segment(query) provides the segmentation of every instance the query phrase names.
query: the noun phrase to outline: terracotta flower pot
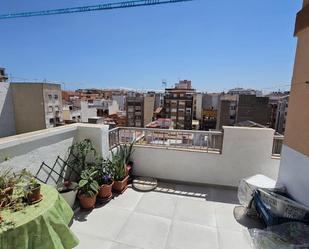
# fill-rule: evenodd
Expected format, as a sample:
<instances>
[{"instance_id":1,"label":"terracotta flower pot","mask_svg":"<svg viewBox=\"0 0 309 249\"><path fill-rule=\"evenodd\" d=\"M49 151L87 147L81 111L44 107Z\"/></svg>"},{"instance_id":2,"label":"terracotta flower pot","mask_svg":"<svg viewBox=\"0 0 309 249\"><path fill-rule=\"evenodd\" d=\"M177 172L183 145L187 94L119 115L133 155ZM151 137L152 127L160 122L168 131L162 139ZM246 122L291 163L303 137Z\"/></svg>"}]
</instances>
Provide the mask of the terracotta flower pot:
<instances>
[{"instance_id":1,"label":"terracotta flower pot","mask_svg":"<svg viewBox=\"0 0 309 249\"><path fill-rule=\"evenodd\" d=\"M90 209L94 208L96 202L96 198L97 194L91 197L92 196L88 196L83 194L79 194L78 196L80 203L81 207L84 209Z\"/></svg>"},{"instance_id":2,"label":"terracotta flower pot","mask_svg":"<svg viewBox=\"0 0 309 249\"><path fill-rule=\"evenodd\" d=\"M113 189L118 192L121 192L127 187L129 176L126 176L123 180L119 181L114 181Z\"/></svg>"},{"instance_id":3,"label":"terracotta flower pot","mask_svg":"<svg viewBox=\"0 0 309 249\"><path fill-rule=\"evenodd\" d=\"M101 185L99 189L98 196L100 198L108 198L112 196L112 189L114 182L113 180L110 184L105 184Z\"/></svg>"},{"instance_id":4,"label":"terracotta flower pot","mask_svg":"<svg viewBox=\"0 0 309 249\"><path fill-rule=\"evenodd\" d=\"M7 188L3 190L5 194L9 195L10 197L13 193L13 187L7 187Z\"/></svg>"},{"instance_id":5,"label":"terracotta flower pot","mask_svg":"<svg viewBox=\"0 0 309 249\"><path fill-rule=\"evenodd\" d=\"M30 189L30 187L28 187L29 194L28 192L27 197L27 198L29 202L34 202L40 200L41 196L40 189L41 191L41 186L40 184L36 184L35 187L34 187Z\"/></svg>"}]
</instances>

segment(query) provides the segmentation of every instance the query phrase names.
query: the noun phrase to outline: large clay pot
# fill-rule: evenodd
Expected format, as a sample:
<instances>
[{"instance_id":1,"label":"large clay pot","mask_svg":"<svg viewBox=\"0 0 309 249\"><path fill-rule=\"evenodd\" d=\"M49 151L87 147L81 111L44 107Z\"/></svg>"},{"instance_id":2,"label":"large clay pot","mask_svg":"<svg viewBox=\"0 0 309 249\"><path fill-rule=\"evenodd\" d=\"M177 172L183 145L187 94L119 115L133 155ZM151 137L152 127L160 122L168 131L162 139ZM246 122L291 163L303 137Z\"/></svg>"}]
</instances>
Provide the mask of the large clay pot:
<instances>
[{"instance_id":1,"label":"large clay pot","mask_svg":"<svg viewBox=\"0 0 309 249\"><path fill-rule=\"evenodd\" d=\"M126 176L123 180L119 181L114 181L113 189L117 192L121 192L127 187L129 176Z\"/></svg>"},{"instance_id":2,"label":"large clay pot","mask_svg":"<svg viewBox=\"0 0 309 249\"><path fill-rule=\"evenodd\" d=\"M81 207L84 209L90 209L94 208L96 202L96 198L97 194L91 197L92 196L88 196L83 194L79 194L78 196L80 203Z\"/></svg>"},{"instance_id":3,"label":"large clay pot","mask_svg":"<svg viewBox=\"0 0 309 249\"><path fill-rule=\"evenodd\" d=\"M30 188L29 186L28 188L29 194L28 192L27 198L30 203L35 202L41 199L41 195L40 190L41 190L41 186L40 184L36 184L35 186Z\"/></svg>"},{"instance_id":4,"label":"large clay pot","mask_svg":"<svg viewBox=\"0 0 309 249\"><path fill-rule=\"evenodd\" d=\"M110 198L112 195L112 188L114 183L113 181L109 184L105 184L101 185L99 189L98 196L100 198Z\"/></svg>"}]
</instances>

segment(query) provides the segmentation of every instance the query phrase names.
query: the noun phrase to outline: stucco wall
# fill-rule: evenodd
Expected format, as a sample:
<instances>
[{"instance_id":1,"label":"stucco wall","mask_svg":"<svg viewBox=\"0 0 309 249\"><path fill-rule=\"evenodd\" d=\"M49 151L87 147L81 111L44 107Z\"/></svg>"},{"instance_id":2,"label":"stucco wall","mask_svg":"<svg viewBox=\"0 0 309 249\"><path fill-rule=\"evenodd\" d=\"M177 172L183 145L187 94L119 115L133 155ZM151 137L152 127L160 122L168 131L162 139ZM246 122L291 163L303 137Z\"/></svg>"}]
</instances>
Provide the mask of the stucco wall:
<instances>
[{"instance_id":1,"label":"stucco wall","mask_svg":"<svg viewBox=\"0 0 309 249\"><path fill-rule=\"evenodd\" d=\"M309 194L308 196L309 188L308 180L309 166L309 157L304 155L297 151L290 148L289 146L283 145L281 163L280 167L278 180L278 184L286 186L288 191L293 197L295 199L300 202L309 207Z\"/></svg>"},{"instance_id":2,"label":"stucco wall","mask_svg":"<svg viewBox=\"0 0 309 249\"><path fill-rule=\"evenodd\" d=\"M10 136L16 134L15 124L14 113L13 102L11 90L9 83L6 83L0 82L0 137Z\"/></svg>"},{"instance_id":3,"label":"stucco wall","mask_svg":"<svg viewBox=\"0 0 309 249\"><path fill-rule=\"evenodd\" d=\"M42 89L44 84L36 83L11 83L14 107L15 118L16 130L17 134L39 130L46 128L45 119L44 105L43 100L43 93Z\"/></svg>"},{"instance_id":4,"label":"stucco wall","mask_svg":"<svg viewBox=\"0 0 309 249\"><path fill-rule=\"evenodd\" d=\"M229 186L237 186L240 179L259 173L261 173L276 179L278 171L279 160L271 158L272 144L274 131L271 129L263 129L232 127L225 127L224 132L224 137L223 150L222 154L214 154L202 152L167 149L155 148L149 148L136 146L134 156L134 173L138 175L142 175L174 180L211 184L219 184ZM68 148L73 142L82 140L88 137L92 141L98 153L106 157L109 153L108 138L108 126L92 124L74 124L66 126L48 129L0 139L0 167L11 167L17 170L26 168L36 173L43 160L49 165L53 164L58 155L65 159L68 154ZM4 162L4 157L8 157L11 159Z\"/></svg>"},{"instance_id":5,"label":"stucco wall","mask_svg":"<svg viewBox=\"0 0 309 249\"><path fill-rule=\"evenodd\" d=\"M308 206L309 208L309 199L308 195L309 187L308 181L309 169L309 113L308 109L309 101L309 84L305 83L305 82L309 81L309 72L308 68L309 62L309 29L308 27L297 33L298 40L295 61L289 104L283 149L278 182L283 184L287 187L287 191L298 201ZM304 5L309 4L309 0L305 0Z\"/></svg>"},{"instance_id":6,"label":"stucco wall","mask_svg":"<svg viewBox=\"0 0 309 249\"><path fill-rule=\"evenodd\" d=\"M241 179L256 174L261 173L277 180L278 169L280 161L271 157L274 130L270 129L263 129L231 127L224 127L224 140L222 154L214 154L202 152L184 151L163 148L135 147L134 160L134 172L136 175L149 176L166 179L199 183L232 186L236 187Z\"/></svg>"},{"instance_id":7,"label":"stucco wall","mask_svg":"<svg viewBox=\"0 0 309 249\"><path fill-rule=\"evenodd\" d=\"M92 107L93 108L89 108L88 106L88 102L84 101L81 101L81 121L84 122L88 122L88 118L98 117L97 116L97 109Z\"/></svg>"},{"instance_id":8,"label":"stucco wall","mask_svg":"<svg viewBox=\"0 0 309 249\"><path fill-rule=\"evenodd\" d=\"M101 155L107 155L109 150L108 143L108 126L89 124L74 124L60 127L59 127L32 132L0 139L0 168L5 167L13 168L15 172L25 168L35 174L43 161L49 166L53 165L58 155L63 159L66 159L68 155L68 149L73 143L87 138L91 140L98 153ZM5 158L9 158L9 160L5 162Z\"/></svg>"},{"instance_id":9,"label":"stucco wall","mask_svg":"<svg viewBox=\"0 0 309 249\"><path fill-rule=\"evenodd\" d=\"M43 130L0 139L0 168L4 167L8 167L12 168L16 171L26 168L35 174L43 161L50 166L53 165L58 155L65 160L68 154L68 149L72 144L77 132L76 126L68 126L66 127L62 127ZM9 158L9 160L4 162L5 158Z\"/></svg>"}]
</instances>

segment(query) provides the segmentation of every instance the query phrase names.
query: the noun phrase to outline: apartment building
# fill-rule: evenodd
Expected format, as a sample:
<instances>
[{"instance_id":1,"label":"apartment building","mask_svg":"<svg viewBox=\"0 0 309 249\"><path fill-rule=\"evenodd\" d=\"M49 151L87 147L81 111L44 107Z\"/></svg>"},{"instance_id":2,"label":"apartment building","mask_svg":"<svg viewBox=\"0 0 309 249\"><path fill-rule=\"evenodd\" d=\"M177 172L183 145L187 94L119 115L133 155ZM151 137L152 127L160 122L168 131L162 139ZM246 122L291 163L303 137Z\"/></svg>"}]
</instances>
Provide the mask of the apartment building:
<instances>
[{"instance_id":1,"label":"apartment building","mask_svg":"<svg viewBox=\"0 0 309 249\"><path fill-rule=\"evenodd\" d=\"M278 103L275 127L275 129L278 133L283 134L285 133L286 123L288 108L289 96L284 96L279 99Z\"/></svg>"},{"instance_id":2,"label":"apartment building","mask_svg":"<svg viewBox=\"0 0 309 249\"><path fill-rule=\"evenodd\" d=\"M12 95L14 110L16 133L18 134L48 128L54 127L62 123L62 110L61 87L59 84L40 83L27 83L11 83Z\"/></svg>"},{"instance_id":3,"label":"apartment building","mask_svg":"<svg viewBox=\"0 0 309 249\"><path fill-rule=\"evenodd\" d=\"M121 111L125 111L126 109L126 96L124 95L115 95L117 94L111 96L112 100L116 101L119 107L120 112Z\"/></svg>"},{"instance_id":4,"label":"apartment building","mask_svg":"<svg viewBox=\"0 0 309 249\"><path fill-rule=\"evenodd\" d=\"M126 102L127 126L132 127L144 127L144 100L143 96L138 96L134 97L127 97Z\"/></svg>"},{"instance_id":5,"label":"apartment building","mask_svg":"<svg viewBox=\"0 0 309 249\"><path fill-rule=\"evenodd\" d=\"M219 105L218 103L217 119L216 128L217 130L221 130L223 126L232 126L236 124L236 117L237 107L238 95L234 95L226 94L221 96L220 95Z\"/></svg>"},{"instance_id":6,"label":"apartment building","mask_svg":"<svg viewBox=\"0 0 309 249\"><path fill-rule=\"evenodd\" d=\"M236 119L236 123L237 123L249 120L254 122L265 126L269 126L270 122L271 109L269 103L269 98L267 97L258 97L254 95L239 95L238 97L237 106Z\"/></svg>"},{"instance_id":7,"label":"apartment building","mask_svg":"<svg viewBox=\"0 0 309 249\"><path fill-rule=\"evenodd\" d=\"M81 108L79 108L72 104L63 104L63 121L66 123L74 123L81 122Z\"/></svg>"},{"instance_id":8,"label":"apartment building","mask_svg":"<svg viewBox=\"0 0 309 249\"><path fill-rule=\"evenodd\" d=\"M165 89L164 106L165 118L169 118L173 121L175 129L192 129L193 111L194 107L193 103L194 99L195 89L191 89L191 81L184 80L186 81L181 81L176 84L174 88L169 88Z\"/></svg>"},{"instance_id":9,"label":"apartment building","mask_svg":"<svg viewBox=\"0 0 309 249\"><path fill-rule=\"evenodd\" d=\"M286 92L273 92L269 94L266 95L266 97L269 97L270 113L270 122L269 127L274 129L278 132L277 128L276 128L278 124L277 123L283 121L278 121L277 118L279 117L278 112L282 112L282 105L280 108L281 110L277 109L279 108L279 103L282 102L282 98L285 99L285 97L289 95L289 91L284 91ZM282 133L282 128L280 128L280 132L278 133ZM288 98L287 99L288 101ZM280 115L281 117L281 114Z\"/></svg>"},{"instance_id":10,"label":"apartment building","mask_svg":"<svg viewBox=\"0 0 309 249\"><path fill-rule=\"evenodd\" d=\"M155 96L151 94L144 94L134 93L130 93L126 100L126 102L127 126L132 127L145 127L145 126L153 121L154 110Z\"/></svg>"},{"instance_id":11,"label":"apartment building","mask_svg":"<svg viewBox=\"0 0 309 249\"><path fill-rule=\"evenodd\" d=\"M232 88L234 89L230 89L227 93L227 94L232 95L254 95L259 97L262 96L262 91L257 90L253 89L236 88Z\"/></svg>"}]
</instances>

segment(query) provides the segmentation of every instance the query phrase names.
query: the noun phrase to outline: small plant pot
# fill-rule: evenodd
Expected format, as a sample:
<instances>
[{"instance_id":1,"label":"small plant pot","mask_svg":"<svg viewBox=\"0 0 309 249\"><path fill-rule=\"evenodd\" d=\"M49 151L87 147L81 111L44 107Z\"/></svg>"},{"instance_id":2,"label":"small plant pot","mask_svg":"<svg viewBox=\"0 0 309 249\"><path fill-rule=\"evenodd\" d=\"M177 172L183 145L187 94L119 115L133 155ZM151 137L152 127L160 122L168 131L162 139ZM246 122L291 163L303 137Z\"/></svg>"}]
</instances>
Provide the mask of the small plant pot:
<instances>
[{"instance_id":1,"label":"small plant pot","mask_svg":"<svg viewBox=\"0 0 309 249\"><path fill-rule=\"evenodd\" d=\"M124 191L128 184L128 182L129 176L127 175L123 180L119 181L114 181L113 189L117 192L121 192L120 193Z\"/></svg>"},{"instance_id":2,"label":"small plant pot","mask_svg":"<svg viewBox=\"0 0 309 249\"><path fill-rule=\"evenodd\" d=\"M81 207L86 210L93 209L95 205L96 201L97 194L91 197L92 196L88 196L83 194L79 194L78 196L80 204Z\"/></svg>"},{"instance_id":3,"label":"small plant pot","mask_svg":"<svg viewBox=\"0 0 309 249\"><path fill-rule=\"evenodd\" d=\"M41 186L40 184L36 184L36 185L32 187L28 186L27 191L28 191L27 196L28 202L32 203L35 202L39 201L41 198L42 197L41 194L40 189L41 191Z\"/></svg>"},{"instance_id":4,"label":"small plant pot","mask_svg":"<svg viewBox=\"0 0 309 249\"><path fill-rule=\"evenodd\" d=\"M13 193L13 187L8 187L4 189L3 192L7 195L11 196Z\"/></svg>"},{"instance_id":5,"label":"small plant pot","mask_svg":"<svg viewBox=\"0 0 309 249\"><path fill-rule=\"evenodd\" d=\"M112 189L114 182L113 180L110 184L105 184L101 185L99 189L98 196L100 198L110 198L112 195Z\"/></svg>"}]
</instances>

